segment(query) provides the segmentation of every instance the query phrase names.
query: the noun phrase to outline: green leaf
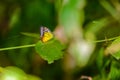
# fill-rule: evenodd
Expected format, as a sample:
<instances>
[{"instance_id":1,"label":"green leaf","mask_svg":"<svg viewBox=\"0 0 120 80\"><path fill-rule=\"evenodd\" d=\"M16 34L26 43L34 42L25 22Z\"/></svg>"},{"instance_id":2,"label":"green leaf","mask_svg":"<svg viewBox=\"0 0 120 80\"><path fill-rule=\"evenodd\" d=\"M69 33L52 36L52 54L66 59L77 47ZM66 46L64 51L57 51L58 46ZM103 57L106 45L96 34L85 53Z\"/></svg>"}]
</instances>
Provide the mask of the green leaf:
<instances>
[{"instance_id":1,"label":"green leaf","mask_svg":"<svg viewBox=\"0 0 120 80\"><path fill-rule=\"evenodd\" d=\"M97 61L96 60L97 64L97 65L100 71L101 71L102 67L103 69L103 65L104 61L103 63L104 53L103 55L104 51L104 48L101 48L99 51L98 55L96 59Z\"/></svg>"},{"instance_id":2,"label":"green leaf","mask_svg":"<svg viewBox=\"0 0 120 80\"><path fill-rule=\"evenodd\" d=\"M120 60L120 51L117 52L113 54L112 55L115 59Z\"/></svg>"},{"instance_id":3,"label":"green leaf","mask_svg":"<svg viewBox=\"0 0 120 80\"><path fill-rule=\"evenodd\" d=\"M27 80L27 74L22 70L16 67L12 66L9 66L4 68L0 67L0 71L1 75L0 76L0 80Z\"/></svg>"},{"instance_id":4,"label":"green leaf","mask_svg":"<svg viewBox=\"0 0 120 80\"><path fill-rule=\"evenodd\" d=\"M39 39L40 37L40 35L35 33L23 32L21 32L21 34L26 36L35 38Z\"/></svg>"},{"instance_id":5,"label":"green leaf","mask_svg":"<svg viewBox=\"0 0 120 80\"><path fill-rule=\"evenodd\" d=\"M113 41L111 45L106 48L105 53L106 54L110 54L114 55L115 53L115 56L117 52L118 54L120 50L120 37L119 37Z\"/></svg>"},{"instance_id":6,"label":"green leaf","mask_svg":"<svg viewBox=\"0 0 120 80\"><path fill-rule=\"evenodd\" d=\"M109 45L105 51L105 54L111 54L115 59L119 60L120 58L120 37L118 37L118 38L114 40L110 46Z\"/></svg>"},{"instance_id":7,"label":"green leaf","mask_svg":"<svg viewBox=\"0 0 120 80\"><path fill-rule=\"evenodd\" d=\"M108 76L109 80L120 80L120 66L119 62L115 61L112 61L112 62L109 75Z\"/></svg>"},{"instance_id":8,"label":"green leaf","mask_svg":"<svg viewBox=\"0 0 120 80\"><path fill-rule=\"evenodd\" d=\"M120 43L120 36L116 37L116 38L112 43L112 44L116 44Z\"/></svg>"},{"instance_id":9,"label":"green leaf","mask_svg":"<svg viewBox=\"0 0 120 80\"><path fill-rule=\"evenodd\" d=\"M62 50L64 49L64 46L58 41L54 39L54 40L49 41L45 43L41 42L42 41L37 42L35 47L37 52L38 52L38 53L43 59L48 61L49 64L54 62L54 60L58 60L58 59L62 58L63 54Z\"/></svg>"}]
</instances>

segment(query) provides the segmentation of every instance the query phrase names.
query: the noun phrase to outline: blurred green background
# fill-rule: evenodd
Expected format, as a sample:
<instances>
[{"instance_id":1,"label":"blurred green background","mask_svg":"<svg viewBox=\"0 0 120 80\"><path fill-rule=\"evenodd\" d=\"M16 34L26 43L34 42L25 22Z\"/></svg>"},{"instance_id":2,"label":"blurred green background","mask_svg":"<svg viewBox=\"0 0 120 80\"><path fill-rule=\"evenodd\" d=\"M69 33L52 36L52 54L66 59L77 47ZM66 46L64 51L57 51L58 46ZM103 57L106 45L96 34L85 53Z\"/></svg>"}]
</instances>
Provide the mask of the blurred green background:
<instances>
[{"instance_id":1,"label":"blurred green background","mask_svg":"<svg viewBox=\"0 0 120 80\"><path fill-rule=\"evenodd\" d=\"M39 39L33 37L22 35L21 32L40 34L40 26L45 26L49 28L54 34L54 37L58 39L62 44L66 45L66 47L64 51L63 49L64 54L63 58L59 60L56 60L53 64L49 64L38 55L33 47L27 48L18 49L14 50L10 50L0 51L0 66L2 67L11 66L15 66L23 70L25 73L34 75L39 77L43 80L82 80L86 79L87 80L91 80L91 78L94 80L120 80L120 78L118 74L120 74L120 69L119 60L117 61L113 58L117 58L112 56L111 55L107 56L104 54L109 54L108 52L116 53L119 49L119 45L117 45L117 50L113 47L105 53L107 46L109 46L113 42L108 39L116 37L120 35L120 1L118 0L0 0L0 48L3 48L19 46L24 45L33 44L39 41L41 39L37 38ZM100 40L104 40L103 42L99 42ZM116 56L120 58L119 54Z\"/></svg>"}]
</instances>

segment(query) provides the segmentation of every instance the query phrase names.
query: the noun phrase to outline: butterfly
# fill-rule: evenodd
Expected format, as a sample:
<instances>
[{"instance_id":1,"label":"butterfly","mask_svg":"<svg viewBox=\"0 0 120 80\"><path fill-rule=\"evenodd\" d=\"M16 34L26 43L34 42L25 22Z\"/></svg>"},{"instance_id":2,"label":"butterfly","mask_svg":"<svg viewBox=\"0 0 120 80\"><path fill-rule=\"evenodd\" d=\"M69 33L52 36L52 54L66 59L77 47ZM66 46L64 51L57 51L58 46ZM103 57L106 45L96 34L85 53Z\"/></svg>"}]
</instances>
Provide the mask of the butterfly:
<instances>
[{"instance_id":1,"label":"butterfly","mask_svg":"<svg viewBox=\"0 0 120 80\"><path fill-rule=\"evenodd\" d=\"M53 37L53 35L51 31L46 27L40 27L40 37L41 41L45 43L46 42L52 39Z\"/></svg>"}]
</instances>

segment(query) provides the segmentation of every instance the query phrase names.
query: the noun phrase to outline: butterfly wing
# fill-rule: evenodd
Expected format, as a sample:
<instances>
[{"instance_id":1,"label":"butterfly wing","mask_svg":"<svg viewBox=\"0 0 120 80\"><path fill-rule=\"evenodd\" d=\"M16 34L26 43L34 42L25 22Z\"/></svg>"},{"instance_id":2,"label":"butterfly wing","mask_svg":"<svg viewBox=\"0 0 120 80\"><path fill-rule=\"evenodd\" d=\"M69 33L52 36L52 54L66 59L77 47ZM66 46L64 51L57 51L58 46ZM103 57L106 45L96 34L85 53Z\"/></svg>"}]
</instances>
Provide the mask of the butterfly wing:
<instances>
[{"instance_id":1,"label":"butterfly wing","mask_svg":"<svg viewBox=\"0 0 120 80\"><path fill-rule=\"evenodd\" d=\"M51 31L46 27L41 27L40 30L40 34L41 40L42 42L46 42L52 39L53 37L53 35Z\"/></svg>"}]
</instances>

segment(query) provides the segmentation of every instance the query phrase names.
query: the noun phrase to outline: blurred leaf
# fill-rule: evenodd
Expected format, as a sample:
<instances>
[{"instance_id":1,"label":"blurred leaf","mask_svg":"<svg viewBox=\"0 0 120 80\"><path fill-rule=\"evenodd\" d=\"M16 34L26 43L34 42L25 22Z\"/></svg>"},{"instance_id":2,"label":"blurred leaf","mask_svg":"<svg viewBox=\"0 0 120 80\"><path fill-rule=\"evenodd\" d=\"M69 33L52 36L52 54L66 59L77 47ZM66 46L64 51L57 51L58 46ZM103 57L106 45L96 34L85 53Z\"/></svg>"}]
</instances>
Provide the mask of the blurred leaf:
<instances>
[{"instance_id":1,"label":"blurred leaf","mask_svg":"<svg viewBox=\"0 0 120 80\"><path fill-rule=\"evenodd\" d=\"M28 75L21 69L13 66L9 66L4 68L0 67L0 71L1 75L0 76L0 80L42 80L40 78L33 75Z\"/></svg>"},{"instance_id":2,"label":"blurred leaf","mask_svg":"<svg viewBox=\"0 0 120 80\"><path fill-rule=\"evenodd\" d=\"M101 48L97 56L97 65L99 69L100 70L101 70L103 66L103 60L104 56L103 52L104 54L104 50L105 49Z\"/></svg>"},{"instance_id":3,"label":"blurred leaf","mask_svg":"<svg viewBox=\"0 0 120 80\"><path fill-rule=\"evenodd\" d=\"M113 61L111 65L110 72L108 76L109 80L120 80L120 66L119 62Z\"/></svg>"},{"instance_id":4,"label":"blurred leaf","mask_svg":"<svg viewBox=\"0 0 120 80\"><path fill-rule=\"evenodd\" d=\"M120 36L118 36L112 43L112 44L116 44L120 43Z\"/></svg>"},{"instance_id":5,"label":"blurred leaf","mask_svg":"<svg viewBox=\"0 0 120 80\"><path fill-rule=\"evenodd\" d=\"M120 50L116 53L112 54L112 55L115 59L120 60Z\"/></svg>"},{"instance_id":6,"label":"blurred leaf","mask_svg":"<svg viewBox=\"0 0 120 80\"><path fill-rule=\"evenodd\" d=\"M60 15L60 21L62 24L65 30L65 32L69 38L70 37L74 34L70 32L73 31L73 33L76 29L81 31L82 32L80 28L79 29L79 25L81 28L82 23L83 25L84 17L84 12L82 9L79 14L79 11L74 8L70 8L69 6L65 6L62 10L61 14ZM69 21L68 19L69 17ZM73 14L74 14L74 15L73 16Z\"/></svg>"},{"instance_id":7,"label":"blurred leaf","mask_svg":"<svg viewBox=\"0 0 120 80\"><path fill-rule=\"evenodd\" d=\"M120 37L119 37L113 41L111 45L106 48L105 53L105 54L109 55L107 54L113 54L111 55L116 56L117 59L119 53L120 47ZM117 53L117 57L116 55Z\"/></svg>"},{"instance_id":8,"label":"blurred leaf","mask_svg":"<svg viewBox=\"0 0 120 80\"><path fill-rule=\"evenodd\" d=\"M72 1L74 0L70 0L67 2L64 1L63 3L66 5L63 5L62 10L61 8L60 17L59 15L60 20L59 20L61 25L64 27L65 35L66 33L67 37L73 37L75 35L76 36L77 35L77 37L82 35L82 28L81 28L83 24L84 20L84 14L83 5L85 5L85 0L76 0ZM77 33L75 34L71 33L71 31L75 33ZM78 31L79 32L76 31L77 29Z\"/></svg>"},{"instance_id":9,"label":"blurred leaf","mask_svg":"<svg viewBox=\"0 0 120 80\"><path fill-rule=\"evenodd\" d=\"M16 67L10 66L9 66L5 68L0 67L0 71L1 75L0 76L0 80L27 80L27 74L22 70Z\"/></svg>"},{"instance_id":10,"label":"blurred leaf","mask_svg":"<svg viewBox=\"0 0 120 80\"><path fill-rule=\"evenodd\" d=\"M39 39L40 37L40 35L35 33L23 32L21 32L21 34L26 36L35 38Z\"/></svg>"},{"instance_id":11,"label":"blurred leaf","mask_svg":"<svg viewBox=\"0 0 120 80\"><path fill-rule=\"evenodd\" d=\"M21 11L20 7L16 7L16 8L12 14L11 13L11 18L9 19L11 19L9 24L10 28L16 27L14 25L18 22L19 22L20 15Z\"/></svg>"},{"instance_id":12,"label":"blurred leaf","mask_svg":"<svg viewBox=\"0 0 120 80\"><path fill-rule=\"evenodd\" d=\"M113 9L113 7L108 1L104 0L99 0L101 4L113 17L118 20L119 17L116 15L117 11L116 11L114 7Z\"/></svg>"},{"instance_id":13,"label":"blurred leaf","mask_svg":"<svg viewBox=\"0 0 120 80\"><path fill-rule=\"evenodd\" d=\"M57 60L63 57L63 53L62 50L64 49L60 42L56 40L53 40L49 41L45 43L41 42L42 41L37 42L36 47L35 45L36 50L40 56L44 59L48 61L49 64L54 62L54 60Z\"/></svg>"},{"instance_id":14,"label":"blurred leaf","mask_svg":"<svg viewBox=\"0 0 120 80\"><path fill-rule=\"evenodd\" d=\"M108 18L101 18L103 19L96 20L91 22L87 24L86 29L87 32L91 32L96 33L102 29L104 27L109 24Z\"/></svg>"}]
</instances>

